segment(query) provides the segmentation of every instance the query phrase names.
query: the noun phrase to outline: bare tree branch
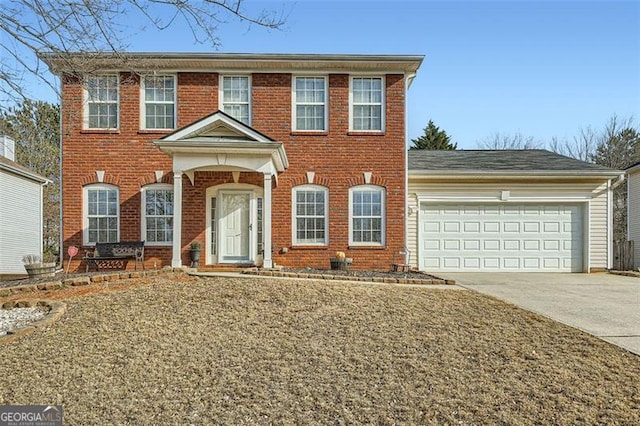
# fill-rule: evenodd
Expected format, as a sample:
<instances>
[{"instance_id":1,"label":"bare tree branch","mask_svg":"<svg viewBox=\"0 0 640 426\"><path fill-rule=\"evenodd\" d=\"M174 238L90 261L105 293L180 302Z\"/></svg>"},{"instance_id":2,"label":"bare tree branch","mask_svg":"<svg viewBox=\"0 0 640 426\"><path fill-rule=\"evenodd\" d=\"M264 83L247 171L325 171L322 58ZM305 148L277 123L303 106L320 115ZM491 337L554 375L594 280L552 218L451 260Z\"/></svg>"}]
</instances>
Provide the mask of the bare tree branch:
<instances>
[{"instance_id":1,"label":"bare tree branch","mask_svg":"<svg viewBox=\"0 0 640 426\"><path fill-rule=\"evenodd\" d=\"M526 137L520 133L510 134L502 134L497 132L478 142L478 147L485 149L503 150L524 149L538 149L544 147L544 143L536 139L532 136Z\"/></svg>"},{"instance_id":2,"label":"bare tree branch","mask_svg":"<svg viewBox=\"0 0 640 426\"><path fill-rule=\"evenodd\" d=\"M199 1L177 0L11 0L3 3L0 9L0 54L3 59L0 64L0 108L29 97L31 92L23 80L28 76L34 76L56 91L58 87L46 71L46 66L38 59L38 55L47 52L55 53L62 58L75 52L110 53L125 56L129 41L139 32L146 31L145 25L156 31L161 31L181 25L188 27L195 42L209 44L214 50L222 46L217 34L219 26L228 23L231 19L268 29L281 29L286 19L284 11L278 14L274 11L265 10L255 13L246 12L243 8L245 0L203 0ZM131 22L140 22L138 27L131 26Z\"/></svg>"}]
</instances>

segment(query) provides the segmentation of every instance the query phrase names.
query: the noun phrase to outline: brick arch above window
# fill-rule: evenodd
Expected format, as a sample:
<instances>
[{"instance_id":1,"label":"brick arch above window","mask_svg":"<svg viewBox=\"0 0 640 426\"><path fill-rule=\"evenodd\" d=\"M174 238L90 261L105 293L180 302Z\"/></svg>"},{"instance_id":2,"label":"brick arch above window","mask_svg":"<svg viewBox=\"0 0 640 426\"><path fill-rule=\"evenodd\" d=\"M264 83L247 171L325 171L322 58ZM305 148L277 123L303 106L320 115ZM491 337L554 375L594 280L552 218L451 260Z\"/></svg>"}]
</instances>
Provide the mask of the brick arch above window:
<instances>
[{"instance_id":1,"label":"brick arch above window","mask_svg":"<svg viewBox=\"0 0 640 426\"><path fill-rule=\"evenodd\" d=\"M166 184L173 185L173 171L163 171L163 176L159 182L156 177L155 172L149 172L145 174L138 178L138 183L141 188L147 185L156 184Z\"/></svg>"},{"instance_id":2,"label":"brick arch above window","mask_svg":"<svg viewBox=\"0 0 640 426\"><path fill-rule=\"evenodd\" d=\"M291 183L292 187L304 185L316 185L323 186L329 188L332 182L331 179L317 174L314 175L314 179L312 183L308 183L308 179L306 174L297 176L291 178Z\"/></svg>"},{"instance_id":3,"label":"brick arch above window","mask_svg":"<svg viewBox=\"0 0 640 426\"><path fill-rule=\"evenodd\" d=\"M360 185L368 185L379 186L385 188L387 187L387 180L379 176L372 175L369 183L366 182L363 174L361 174L356 177L351 177L347 179L348 187L352 187Z\"/></svg>"},{"instance_id":4,"label":"brick arch above window","mask_svg":"<svg viewBox=\"0 0 640 426\"><path fill-rule=\"evenodd\" d=\"M98 181L98 177L95 171L85 175L81 179L81 185L84 186L95 184L109 184L117 186L121 186L121 181L120 177L116 175L109 172L105 171L102 182Z\"/></svg>"}]
</instances>

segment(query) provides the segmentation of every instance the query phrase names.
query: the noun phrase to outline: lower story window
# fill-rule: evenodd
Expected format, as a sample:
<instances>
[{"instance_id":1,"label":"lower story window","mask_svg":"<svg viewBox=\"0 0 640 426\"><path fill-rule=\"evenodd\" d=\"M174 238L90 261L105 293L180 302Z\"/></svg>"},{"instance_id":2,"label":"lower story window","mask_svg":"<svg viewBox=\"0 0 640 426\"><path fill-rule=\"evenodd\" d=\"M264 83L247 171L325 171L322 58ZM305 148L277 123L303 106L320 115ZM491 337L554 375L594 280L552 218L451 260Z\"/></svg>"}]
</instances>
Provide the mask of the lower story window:
<instances>
[{"instance_id":1,"label":"lower story window","mask_svg":"<svg viewBox=\"0 0 640 426\"><path fill-rule=\"evenodd\" d=\"M350 188L350 244L355 245L384 245L384 229L385 193L384 188L371 185L365 185L361 186Z\"/></svg>"},{"instance_id":2,"label":"lower story window","mask_svg":"<svg viewBox=\"0 0 640 426\"><path fill-rule=\"evenodd\" d=\"M112 185L100 184L86 186L84 189L84 209L85 213L84 240L84 244L91 244L107 242L117 242L119 239L119 195L118 188Z\"/></svg>"},{"instance_id":3,"label":"lower story window","mask_svg":"<svg viewBox=\"0 0 640 426\"><path fill-rule=\"evenodd\" d=\"M173 188L169 185L151 185L143 189L143 209L144 213L143 228L143 239L148 243L152 245L170 245L173 240Z\"/></svg>"},{"instance_id":4,"label":"lower story window","mask_svg":"<svg viewBox=\"0 0 640 426\"><path fill-rule=\"evenodd\" d=\"M326 245L328 242L327 228L328 222L327 208L328 198L328 192L327 188L315 185L304 185L293 188L293 240L294 244L303 245L307 244L312 245Z\"/></svg>"}]
</instances>

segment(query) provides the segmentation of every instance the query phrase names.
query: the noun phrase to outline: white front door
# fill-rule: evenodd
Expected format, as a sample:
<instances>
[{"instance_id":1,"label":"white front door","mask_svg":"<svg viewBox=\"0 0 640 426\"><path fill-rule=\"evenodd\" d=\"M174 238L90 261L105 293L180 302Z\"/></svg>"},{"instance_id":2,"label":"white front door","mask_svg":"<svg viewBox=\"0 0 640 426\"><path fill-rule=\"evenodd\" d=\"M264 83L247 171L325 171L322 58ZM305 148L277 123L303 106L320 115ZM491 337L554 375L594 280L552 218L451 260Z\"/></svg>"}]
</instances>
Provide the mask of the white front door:
<instances>
[{"instance_id":1,"label":"white front door","mask_svg":"<svg viewBox=\"0 0 640 426\"><path fill-rule=\"evenodd\" d=\"M221 222L220 248L221 262L245 262L250 261L250 210L251 192L223 192L221 200L220 222Z\"/></svg>"}]
</instances>

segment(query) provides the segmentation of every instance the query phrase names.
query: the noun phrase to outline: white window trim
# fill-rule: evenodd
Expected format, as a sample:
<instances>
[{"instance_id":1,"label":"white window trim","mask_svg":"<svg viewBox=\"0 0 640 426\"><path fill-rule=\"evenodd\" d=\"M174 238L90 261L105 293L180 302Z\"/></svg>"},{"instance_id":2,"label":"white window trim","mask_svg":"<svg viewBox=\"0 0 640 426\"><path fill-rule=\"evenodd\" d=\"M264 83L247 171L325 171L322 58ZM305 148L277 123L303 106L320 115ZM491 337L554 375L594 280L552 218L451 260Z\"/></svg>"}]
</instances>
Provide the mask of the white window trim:
<instances>
[{"instance_id":1,"label":"white window trim","mask_svg":"<svg viewBox=\"0 0 640 426\"><path fill-rule=\"evenodd\" d=\"M378 185L357 185L349 188L349 215L348 219L349 223L349 246L357 246L380 247L385 246L386 240L386 188ZM353 192L359 190L375 190L381 192L381 243L371 242L353 242Z\"/></svg>"},{"instance_id":2,"label":"white window trim","mask_svg":"<svg viewBox=\"0 0 640 426\"><path fill-rule=\"evenodd\" d=\"M317 75L294 75L292 79L292 130L296 132L323 133L328 131L328 103L329 99L328 94L328 80L327 76ZM299 78L322 78L324 81L324 125L323 129L315 129L311 130L305 129L297 129L297 104L296 81ZM303 105L320 105L318 104L306 103Z\"/></svg>"},{"instance_id":3,"label":"white window trim","mask_svg":"<svg viewBox=\"0 0 640 426\"><path fill-rule=\"evenodd\" d=\"M96 75L86 76L83 81L83 118L82 120L83 130L118 130L120 127L120 74L110 73ZM114 75L117 79L116 92L117 92L116 105L116 127L110 128L89 127L89 106L88 83L88 78L99 77L113 77Z\"/></svg>"},{"instance_id":4,"label":"white window trim","mask_svg":"<svg viewBox=\"0 0 640 426\"><path fill-rule=\"evenodd\" d=\"M224 102L223 95L224 97L223 81L225 77L242 77L248 79L248 123L244 123L251 127L252 124L252 116L253 118L252 109L252 74L219 74L218 88L219 92L218 97L218 110L226 113L223 108L224 108Z\"/></svg>"},{"instance_id":5,"label":"white window trim","mask_svg":"<svg viewBox=\"0 0 640 426\"><path fill-rule=\"evenodd\" d=\"M320 185L304 184L292 188L292 204L292 246L327 246L329 242L329 212L328 208L329 204L329 192L328 188ZM296 195L298 191L303 191L306 190L321 191L325 193L324 202L324 213L325 211L324 219L325 235L324 242L319 243L303 242L299 242L297 239L297 232Z\"/></svg>"},{"instance_id":6,"label":"white window trim","mask_svg":"<svg viewBox=\"0 0 640 426\"><path fill-rule=\"evenodd\" d=\"M173 130L177 128L177 123L178 119L177 114L177 93L178 89L177 84L177 75L172 73L162 73L164 74L152 75L142 75L140 83L140 130L158 130L162 131L167 130ZM169 128L146 128L146 101L145 82L147 77L172 77L174 82L174 88L173 111L174 120L173 127ZM168 103L166 102L155 102L158 103Z\"/></svg>"},{"instance_id":7,"label":"white window trim","mask_svg":"<svg viewBox=\"0 0 640 426\"><path fill-rule=\"evenodd\" d=\"M386 79L384 75L352 75L349 79L349 92L348 96L349 108L349 132L378 133L385 132L386 126ZM353 80L357 78L377 78L381 79L381 128L374 130L357 130L353 128L353 122L354 118L353 109Z\"/></svg>"},{"instance_id":8,"label":"white window trim","mask_svg":"<svg viewBox=\"0 0 640 426\"><path fill-rule=\"evenodd\" d=\"M174 188L173 185L167 184L150 184L142 187L140 193L141 191L141 241L145 241L145 246L172 246L173 242L172 240L164 242L157 242L147 241L146 236L147 225L146 220L146 190L168 190L173 192Z\"/></svg>"},{"instance_id":9,"label":"white window trim","mask_svg":"<svg viewBox=\"0 0 640 426\"><path fill-rule=\"evenodd\" d=\"M120 192L119 187L109 184L97 183L99 184L90 184L83 187L83 195L82 199L83 205L82 217L83 223L83 245L88 246L94 246L96 242L89 242L89 238L88 195L88 190L116 190L117 198L117 220L118 224L117 229L117 241L120 241Z\"/></svg>"}]
</instances>

